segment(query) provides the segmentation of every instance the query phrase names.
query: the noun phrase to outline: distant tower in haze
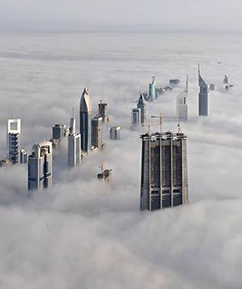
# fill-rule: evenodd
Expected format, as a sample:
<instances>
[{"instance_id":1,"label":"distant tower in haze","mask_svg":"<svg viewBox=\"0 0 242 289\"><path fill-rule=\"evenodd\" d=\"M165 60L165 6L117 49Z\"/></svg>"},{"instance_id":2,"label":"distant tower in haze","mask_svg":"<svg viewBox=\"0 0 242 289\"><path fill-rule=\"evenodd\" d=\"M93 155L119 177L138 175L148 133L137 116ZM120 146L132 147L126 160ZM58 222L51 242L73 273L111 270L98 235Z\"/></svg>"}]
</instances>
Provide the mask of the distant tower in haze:
<instances>
[{"instance_id":1,"label":"distant tower in haze","mask_svg":"<svg viewBox=\"0 0 242 289\"><path fill-rule=\"evenodd\" d=\"M96 117L92 118L92 145L93 149L102 149L103 145L103 128L102 117L100 116L94 116Z\"/></svg>"},{"instance_id":2,"label":"distant tower in haze","mask_svg":"<svg viewBox=\"0 0 242 289\"><path fill-rule=\"evenodd\" d=\"M142 140L141 182L140 205L140 210L152 210L150 211L176 206L188 203L188 187L187 164L186 137L182 132L174 133L169 131L165 133L145 134L141 136Z\"/></svg>"},{"instance_id":3,"label":"distant tower in haze","mask_svg":"<svg viewBox=\"0 0 242 289\"><path fill-rule=\"evenodd\" d=\"M199 116L207 116L208 114L208 101L209 87L205 81L201 76L200 72L200 68L198 65L198 69L199 87L200 88L199 95Z\"/></svg>"},{"instance_id":4,"label":"distant tower in haze","mask_svg":"<svg viewBox=\"0 0 242 289\"><path fill-rule=\"evenodd\" d=\"M50 142L44 142L37 144L33 145L32 149L32 153L28 158L28 190L37 190L47 188L51 188L52 186L52 143Z\"/></svg>"},{"instance_id":5,"label":"distant tower in haze","mask_svg":"<svg viewBox=\"0 0 242 289\"><path fill-rule=\"evenodd\" d=\"M141 123L141 109L139 108L133 108L131 114L131 125L132 127L139 126Z\"/></svg>"},{"instance_id":6,"label":"distant tower in haze","mask_svg":"<svg viewBox=\"0 0 242 289\"><path fill-rule=\"evenodd\" d=\"M141 124L144 124L146 116L146 106L144 98L142 94L141 93L137 104L137 108L141 109L140 110L141 116Z\"/></svg>"},{"instance_id":7,"label":"distant tower in haze","mask_svg":"<svg viewBox=\"0 0 242 289\"><path fill-rule=\"evenodd\" d=\"M70 119L70 125L68 139L68 166L71 167L75 167L75 166L80 164L81 160L81 135L78 133L76 133L76 127L75 123L74 112L73 115Z\"/></svg>"},{"instance_id":8,"label":"distant tower in haze","mask_svg":"<svg viewBox=\"0 0 242 289\"><path fill-rule=\"evenodd\" d=\"M156 95L155 94L155 78L153 75L152 80L152 81L153 82L149 83L149 100L152 101L154 100Z\"/></svg>"},{"instance_id":9,"label":"distant tower in haze","mask_svg":"<svg viewBox=\"0 0 242 289\"><path fill-rule=\"evenodd\" d=\"M8 158L11 162L12 164L16 164L20 162L20 144L21 124L21 120L19 119L10 119L8 120L7 133L7 144Z\"/></svg>"},{"instance_id":10,"label":"distant tower in haze","mask_svg":"<svg viewBox=\"0 0 242 289\"><path fill-rule=\"evenodd\" d=\"M115 127L111 127L110 132L110 139L115 140L119 140L120 138L120 133L121 127L119 126L113 126Z\"/></svg>"},{"instance_id":11,"label":"distant tower in haze","mask_svg":"<svg viewBox=\"0 0 242 289\"><path fill-rule=\"evenodd\" d=\"M98 105L99 114L102 118L102 121L105 122L107 114L106 112L107 108L107 103L102 101L100 101L100 103Z\"/></svg>"},{"instance_id":12,"label":"distant tower in haze","mask_svg":"<svg viewBox=\"0 0 242 289\"><path fill-rule=\"evenodd\" d=\"M90 96L87 88L84 88L84 90L81 96L80 103L80 125L81 143L81 147L82 151L87 152L91 149L91 113L92 115Z\"/></svg>"},{"instance_id":13,"label":"distant tower in haze","mask_svg":"<svg viewBox=\"0 0 242 289\"><path fill-rule=\"evenodd\" d=\"M56 123L52 128L52 139L50 140L52 143L54 149L58 149L58 148L60 144L63 140L64 138L65 140L68 134L68 129L66 125Z\"/></svg>"},{"instance_id":14,"label":"distant tower in haze","mask_svg":"<svg viewBox=\"0 0 242 289\"><path fill-rule=\"evenodd\" d=\"M186 85L186 89L177 96L177 118L181 121L187 121L188 117L188 108L187 104L188 88L188 78L187 76Z\"/></svg>"}]
</instances>

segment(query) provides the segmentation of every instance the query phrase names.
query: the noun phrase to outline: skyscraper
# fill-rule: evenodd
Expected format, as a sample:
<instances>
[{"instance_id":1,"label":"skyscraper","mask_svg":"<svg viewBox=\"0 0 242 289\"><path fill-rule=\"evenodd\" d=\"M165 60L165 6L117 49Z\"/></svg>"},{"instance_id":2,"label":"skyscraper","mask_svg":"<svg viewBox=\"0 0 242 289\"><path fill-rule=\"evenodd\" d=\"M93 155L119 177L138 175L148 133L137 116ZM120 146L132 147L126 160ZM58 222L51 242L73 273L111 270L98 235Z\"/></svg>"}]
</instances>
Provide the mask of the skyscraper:
<instances>
[{"instance_id":1,"label":"skyscraper","mask_svg":"<svg viewBox=\"0 0 242 289\"><path fill-rule=\"evenodd\" d=\"M142 94L141 94L138 101L137 106L137 108L140 108L141 118L141 124L144 124L146 116L146 106L144 98Z\"/></svg>"},{"instance_id":2,"label":"skyscraper","mask_svg":"<svg viewBox=\"0 0 242 289\"><path fill-rule=\"evenodd\" d=\"M137 126L141 124L141 109L139 108L133 108L131 114L131 126L133 127Z\"/></svg>"},{"instance_id":3,"label":"skyscraper","mask_svg":"<svg viewBox=\"0 0 242 289\"><path fill-rule=\"evenodd\" d=\"M52 143L50 142L44 142L37 144L33 145L32 149L32 153L28 158L28 190L37 190L47 188L51 188L52 186Z\"/></svg>"},{"instance_id":4,"label":"skyscraper","mask_svg":"<svg viewBox=\"0 0 242 289\"><path fill-rule=\"evenodd\" d=\"M149 100L152 101L154 100L156 95L155 92L155 78L153 75L152 80L152 81L153 82L149 83Z\"/></svg>"},{"instance_id":5,"label":"skyscraper","mask_svg":"<svg viewBox=\"0 0 242 289\"><path fill-rule=\"evenodd\" d=\"M186 89L177 96L177 118L181 121L187 121L188 117L188 108L187 104L188 86L188 79L187 77L186 85Z\"/></svg>"},{"instance_id":6,"label":"skyscraper","mask_svg":"<svg viewBox=\"0 0 242 289\"><path fill-rule=\"evenodd\" d=\"M106 109L107 111L107 103L102 101L100 101L100 103L98 105L99 114L102 118L102 120L104 123L107 115Z\"/></svg>"},{"instance_id":7,"label":"skyscraper","mask_svg":"<svg viewBox=\"0 0 242 289\"><path fill-rule=\"evenodd\" d=\"M120 133L121 127L119 126L113 126L115 127L111 127L110 132L110 139L115 140L121 139L120 138Z\"/></svg>"},{"instance_id":8,"label":"skyscraper","mask_svg":"<svg viewBox=\"0 0 242 289\"><path fill-rule=\"evenodd\" d=\"M60 144L63 140L64 138L65 140L68 138L66 138L68 134L68 127L65 125L56 123L52 128L52 139L50 141L52 142L52 146L54 149L58 149Z\"/></svg>"},{"instance_id":9,"label":"skyscraper","mask_svg":"<svg viewBox=\"0 0 242 289\"><path fill-rule=\"evenodd\" d=\"M93 149L102 149L103 145L103 128L102 117L100 116L95 116L92 120L92 145Z\"/></svg>"},{"instance_id":10,"label":"skyscraper","mask_svg":"<svg viewBox=\"0 0 242 289\"><path fill-rule=\"evenodd\" d=\"M142 140L142 153L141 176L141 184L140 207L141 210L154 210L176 206L188 203L188 187L187 164L186 137L182 132L174 133L169 131L165 133L145 134L141 136Z\"/></svg>"},{"instance_id":11,"label":"skyscraper","mask_svg":"<svg viewBox=\"0 0 242 289\"><path fill-rule=\"evenodd\" d=\"M205 81L201 76L200 72L200 68L198 66L198 71L199 87L200 91L199 92L199 116L207 116L208 114L208 101L209 87Z\"/></svg>"},{"instance_id":12,"label":"skyscraper","mask_svg":"<svg viewBox=\"0 0 242 289\"><path fill-rule=\"evenodd\" d=\"M68 130L66 125L60 124L55 124L52 128L52 137L53 139L57 139L61 140L62 138L67 136L67 132Z\"/></svg>"},{"instance_id":13,"label":"skyscraper","mask_svg":"<svg viewBox=\"0 0 242 289\"><path fill-rule=\"evenodd\" d=\"M81 135L78 133L76 133L75 120L74 115L70 120L70 125L68 139L68 166L71 167L75 167L75 166L80 164L81 160Z\"/></svg>"},{"instance_id":14,"label":"skyscraper","mask_svg":"<svg viewBox=\"0 0 242 289\"><path fill-rule=\"evenodd\" d=\"M91 149L91 112L92 114L91 105L90 96L87 88L84 88L84 90L81 96L80 103L80 125L81 143L81 147L82 151L87 152Z\"/></svg>"},{"instance_id":15,"label":"skyscraper","mask_svg":"<svg viewBox=\"0 0 242 289\"><path fill-rule=\"evenodd\" d=\"M7 133L7 143L8 159L12 162L10 163L16 164L20 162L20 144L21 124L21 120L19 119L10 119L8 120Z\"/></svg>"}]
</instances>

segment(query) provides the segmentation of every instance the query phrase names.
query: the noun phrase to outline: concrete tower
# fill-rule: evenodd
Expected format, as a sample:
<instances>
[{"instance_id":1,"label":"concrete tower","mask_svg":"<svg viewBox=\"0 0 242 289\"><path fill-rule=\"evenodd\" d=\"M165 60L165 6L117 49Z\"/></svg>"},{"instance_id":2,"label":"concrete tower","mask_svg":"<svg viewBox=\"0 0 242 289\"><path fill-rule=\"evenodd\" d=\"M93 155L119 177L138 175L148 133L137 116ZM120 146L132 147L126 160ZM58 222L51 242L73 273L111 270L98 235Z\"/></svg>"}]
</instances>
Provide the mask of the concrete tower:
<instances>
[{"instance_id":1,"label":"concrete tower","mask_svg":"<svg viewBox=\"0 0 242 289\"><path fill-rule=\"evenodd\" d=\"M70 125L68 139L68 166L71 167L75 167L75 166L80 164L81 160L81 135L78 133L76 133L76 128L74 114L73 117L70 118Z\"/></svg>"},{"instance_id":2,"label":"concrete tower","mask_svg":"<svg viewBox=\"0 0 242 289\"><path fill-rule=\"evenodd\" d=\"M141 176L141 183L140 206L140 210L154 210L176 206L188 203L188 187L187 164L186 137L182 132L174 133L169 131L165 133L145 134L141 136L142 140L142 153Z\"/></svg>"},{"instance_id":3,"label":"concrete tower","mask_svg":"<svg viewBox=\"0 0 242 289\"><path fill-rule=\"evenodd\" d=\"M44 142L37 144L33 145L32 149L32 153L28 158L28 190L37 190L47 188L51 188L52 186L52 143L50 142Z\"/></svg>"},{"instance_id":4,"label":"concrete tower","mask_svg":"<svg viewBox=\"0 0 242 289\"><path fill-rule=\"evenodd\" d=\"M188 117L188 108L187 104L188 88L188 76L187 78L186 85L186 89L177 96L177 118L181 121L187 121Z\"/></svg>"},{"instance_id":5,"label":"concrete tower","mask_svg":"<svg viewBox=\"0 0 242 289\"><path fill-rule=\"evenodd\" d=\"M119 126L113 126L115 127L111 127L110 132L110 139L114 140L118 140L120 139L120 135L121 127Z\"/></svg>"},{"instance_id":6,"label":"concrete tower","mask_svg":"<svg viewBox=\"0 0 242 289\"><path fill-rule=\"evenodd\" d=\"M137 104L137 108L139 108L141 113L141 124L144 124L146 117L146 106L144 98L142 94L140 96Z\"/></svg>"},{"instance_id":7,"label":"concrete tower","mask_svg":"<svg viewBox=\"0 0 242 289\"><path fill-rule=\"evenodd\" d=\"M133 108L131 114L131 125L132 127L139 126L141 123L141 109L139 108Z\"/></svg>"},{"instance_id":8,"label":"concrete tower","mask_svg":"<svg viewBox=\"0 0 242 289\"><path fill-rule=\"evenodd\" d=\"M103 143L103 128L102 117L100 116L95 116L92 120L92 145L93 149L102 149Z\"/></svg>"},{"instance_id":9,"label":"concrete tower","mask_svg":"<svg viewBox=\"0 0 242 289\"><path fill-rule=\"evenodd\" d=\"M151 84L150 82L149 85L149 100L152 101L155 99L155 78L153 75L152 80Z\"/></svg>"},{"instance_id":10,"label":"concrete tower","mask_svg":"<svg viewBox=\"0 0 242 289\"><path fill-rule=\"evenodd\" d=\"M92 114L91 105L90 96L87 88L84 88L84 90L81 96L80 103L80 125L81 143L81 147L82 151L87 152L91 149L91 112Z\"/></svg>"},{"instance_id":11,"label":"concrete tower","mask_svg":"<svg viewBox=\"0 0 242 289\"><path fill-rule=\"evenodd\" d=\"M107 103L102 101L100 101L100 103L98 105L99 114L102 118L102 121L105 122L107 114Z\"/></svg>"},{"instance_id":12,"label":"concrete tower","mask_svg":"<svg viewBox=\"0 0 242 289\"><path fill-rule=\"evenodd\" d=\"M8 120L7 133L7 145L8 159L12 162L10 163L16 164L20 162L20 144L21 124L21 120L19 119L10 119Z\"/></svg>"},{"instance_id":13,"label":"concrete tower","mask_svg":"<svg viewBox=\"0 0 242 289\"><path fill-rule=\"evenodd\" d=\"M199 66L198 65L198 70L199 88L200 88L199 95L199 116L207 116L208 114L208 101L209 87L203 78L201 77L200 70Z\"/></svg>"}]
</instances>

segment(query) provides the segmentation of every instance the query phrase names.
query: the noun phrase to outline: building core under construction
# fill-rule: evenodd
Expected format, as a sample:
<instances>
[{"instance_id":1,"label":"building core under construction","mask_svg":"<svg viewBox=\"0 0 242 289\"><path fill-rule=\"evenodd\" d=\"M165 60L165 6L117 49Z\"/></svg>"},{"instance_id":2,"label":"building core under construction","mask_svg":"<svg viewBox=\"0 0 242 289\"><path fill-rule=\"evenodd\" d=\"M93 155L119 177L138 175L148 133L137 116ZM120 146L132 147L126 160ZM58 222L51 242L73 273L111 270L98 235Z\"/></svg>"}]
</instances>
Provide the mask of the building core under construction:
<instances>
[{"instance_id":1,"label":"building core under construction","mask_svg":"<svg viewBox=\"0 0 242 289\"><path fill-rule=\"evenodd\" d=\"M182 132L174 133L169 131L164 133L157 133L151 134L147 133L142 135L142 150L141 175L140 209L143 210L152 210L150 211L176 206L188 203L188 184L187 163L186 136Z\"/></svg>"}]
</instances>

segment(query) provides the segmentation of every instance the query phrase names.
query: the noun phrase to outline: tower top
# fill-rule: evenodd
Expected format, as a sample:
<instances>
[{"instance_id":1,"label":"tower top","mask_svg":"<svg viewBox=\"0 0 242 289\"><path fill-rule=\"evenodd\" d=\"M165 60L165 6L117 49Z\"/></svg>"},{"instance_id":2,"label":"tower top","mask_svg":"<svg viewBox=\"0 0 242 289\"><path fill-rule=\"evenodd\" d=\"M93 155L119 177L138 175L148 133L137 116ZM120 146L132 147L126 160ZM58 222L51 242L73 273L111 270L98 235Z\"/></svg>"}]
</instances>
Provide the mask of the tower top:
<instances>
[{"instance_id":1,"label":"tower top","mask_svg":"<svg viewBox=\"0 0 242 289\"><path fill-rule=\"evenodd\" d=\"M89 93L88 88L84 88L84 90L81 96L80 105L80 111L85 112L89 112L93 111L91 109L91 102Z\"/></svg>"}]
</instances>

